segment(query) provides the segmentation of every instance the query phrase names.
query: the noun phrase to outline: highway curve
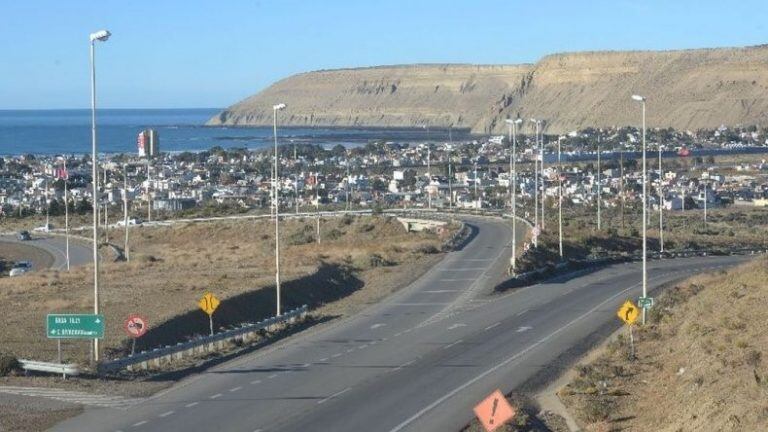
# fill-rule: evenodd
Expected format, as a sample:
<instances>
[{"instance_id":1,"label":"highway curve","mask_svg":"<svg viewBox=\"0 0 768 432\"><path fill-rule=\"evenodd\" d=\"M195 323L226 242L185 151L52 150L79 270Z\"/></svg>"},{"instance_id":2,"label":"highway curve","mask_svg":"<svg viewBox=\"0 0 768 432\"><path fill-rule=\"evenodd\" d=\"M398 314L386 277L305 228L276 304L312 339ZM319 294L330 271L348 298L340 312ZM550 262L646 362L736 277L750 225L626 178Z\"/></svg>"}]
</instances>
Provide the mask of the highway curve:
<instances>
[{"instance_id":1,"label":"highway curve","mask_svg":"<svg viewBox=\"0 0 768 432\"><path fill-rule=\"evenodd\" d=\"M472 418L472 406L497 387L509 392L547 368L563 353L583 342L586 337L607 326L616 326L615 309L627 298L639 295L641 275L639 263L613 265L587 275L539 284L501 295L489 295L509 261L511 232L508 226L493 220L468 218L477 235L461 250L449 253L445 259L408 287L353 317L303 332L272 347L242 357L185 380L165 392L126 409L90 408L82 415L59 424L54 431L183 431L198 430L255 431L457 431ZM743 262L748 258L728 256L653 261L649 263L649 285L654 286L695 273Z\"/></svg>"},{"instance_id":2,"label":"highway curve","mask_svg":"<svg viewBox=\"0 0 768 432\"><path fill-rule=\"evenodd\" d=\"M47 267L58 270L66 270L66 240L64 236L43 236L36 233L32 233L32 240L24 241L19 241L14 235L6 235L0 236L0 243L8 244L12 247L17 245L22 246L21 251L28 248L33 248L37 250L28 257L24 256L20 256L17 260L28 260L32 262L33 266L33 271ZM92 251L90 247L70 237L69 248L70 246L70 266L78 266L92 261Z\"/></svg>"}]
</instances>

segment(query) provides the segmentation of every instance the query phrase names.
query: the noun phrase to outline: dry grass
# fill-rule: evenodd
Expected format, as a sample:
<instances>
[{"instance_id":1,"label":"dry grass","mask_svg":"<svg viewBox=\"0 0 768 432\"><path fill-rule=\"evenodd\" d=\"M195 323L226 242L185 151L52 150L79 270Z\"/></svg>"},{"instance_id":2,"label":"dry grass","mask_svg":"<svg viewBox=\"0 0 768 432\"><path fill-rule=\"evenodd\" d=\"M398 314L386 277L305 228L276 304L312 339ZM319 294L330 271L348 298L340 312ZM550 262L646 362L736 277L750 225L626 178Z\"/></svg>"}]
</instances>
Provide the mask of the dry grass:
<instances>
[{"instance_id":1,"label":"dry grass","mask_svg":"<svg viewBox=\"0 0 768 432\"><path fill-rule=\"evenodd\" d=\"M274 226L268 221L232 221L181 224L170 227L136 228L131 231L131 262L107 262L102 267L102 310L107 316L107 335L104 341L107 352L124 352L127 340L122 329L122 321L129 313L141 313L149 318L152 331L139 343L139 349L153 344L168 343L206 330L208 317L197 309L196 301L206 290L214 293L224 302L214 318L218 326L259 319L274 314ZM407 233L399 222L390 217L326 218L322 223L322 245L314 242L315 219L285 221L281 226L281 270L284 292L284 308L294 307L304 303L317 307L343 298L342 306L320 308L321 313L344 314L357 304L347 299L355 298L363 303L374 301L409 280L405 275L420 274L422 264L432 262L436 255L427 256L425 246L439 246L443 240L433 233ZM5 309L4 324L0 328L0 343L3 351L43 360L55 358L56 343L45 339L44 320L46 313L63 312L90 312L93 306L91 266L82 266L69 272L45 271L19 278L0 280L0 291ZM66 341L65 360L83 361L87 359L88 345L85 341Z\"/></svg>"},{"instance_id":2,"label":"dry grass","mask_svg":"<svg viewBox=\"0 0 768 432\"><path fill-rule=\"evenodd\" d=\"M768 430L768 365L765 361L768 350L768 324L762 312L768 308L768 258L760 257L750 263L731 270L693 277L661 295L650 316L651 325L637 332L637 361L628 361L626 338L622 337L608 345L604 353L591 363L577 367L577 376L561 393L561 397L572 412L588 431L749 431Z\"/></svg>"}]
</instances>

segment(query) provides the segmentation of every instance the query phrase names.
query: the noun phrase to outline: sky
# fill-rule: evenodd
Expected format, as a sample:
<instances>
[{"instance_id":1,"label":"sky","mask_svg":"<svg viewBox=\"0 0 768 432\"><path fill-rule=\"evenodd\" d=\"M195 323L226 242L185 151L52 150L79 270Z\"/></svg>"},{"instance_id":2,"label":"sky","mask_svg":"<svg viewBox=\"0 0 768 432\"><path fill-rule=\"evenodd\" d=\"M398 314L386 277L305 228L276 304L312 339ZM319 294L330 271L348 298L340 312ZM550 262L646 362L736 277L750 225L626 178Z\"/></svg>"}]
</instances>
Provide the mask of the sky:
<instances>
[{"instance_id":1,"label":"sky","mask_svg":"<svg viewBox=\"0 0 768 432\"><path fill-rule=\"evenodd\" d=\"M430 0L292 0L160 1L0 0L0 109L52 109L90 107L88 34L104 27L113 33L111 40L96 45L98 104L104 108L224 108L294 73L323 69L409 63L456 63L499 64L533 63L543 56L559 52L603 50L660 50L754 45L767 43L768 0L713 1L707 0L602 1Z\"/></svg>"}]
</instances>

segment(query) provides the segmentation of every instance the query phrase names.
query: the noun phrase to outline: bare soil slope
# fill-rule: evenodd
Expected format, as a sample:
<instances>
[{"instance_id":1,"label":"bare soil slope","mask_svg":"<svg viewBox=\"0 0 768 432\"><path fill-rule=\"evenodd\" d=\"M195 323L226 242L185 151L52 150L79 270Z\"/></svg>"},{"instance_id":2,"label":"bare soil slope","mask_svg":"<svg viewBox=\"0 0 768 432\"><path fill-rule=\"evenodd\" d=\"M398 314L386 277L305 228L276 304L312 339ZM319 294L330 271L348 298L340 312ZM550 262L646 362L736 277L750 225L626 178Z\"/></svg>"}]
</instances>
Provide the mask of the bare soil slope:
<instances>
[{"instance_id":1,"label":"bare soil slope","mask_svg":"<svg viewBox=\"0 0 768 432\"><path fill-rule=\"evenodd\" d=\"M546 128L549 133L560 133L583 127L623 126L638 123L638 109L629 98L634 92L648 97L648 126L653 127L673 127L683 130L741 124L765 124L768 119L768 45L752 47L669 51L595 52L558 54L545 57L534 65L413 65L316 71L295 75L279 81L261 92L230 107L209 121L209 125L270 125L272 120L272 104L285 102L289 107L281 118L283 124L298 126L447 127L469 128L476 133L505 133L504 119L510 116L534 117L547 120Z\"/></svg>"},{"instance_id":2,"label":"bare soil slope","mask_svg":"<svg viewBox=\"0 0 768 432\"><path fill-rule=\"evenodd\" d=\"M589 364L578 366L578 377L561 391L561 398L587 431L759 431L768 430L768 322L761 311L768 309L768 258L763 256L743 266L724 272L694 277L665 292L650 313L650 325L637 332L637 361L628 360L627 338L622 337L605 347L605 353Z\"/></svg>"}]
</instances>

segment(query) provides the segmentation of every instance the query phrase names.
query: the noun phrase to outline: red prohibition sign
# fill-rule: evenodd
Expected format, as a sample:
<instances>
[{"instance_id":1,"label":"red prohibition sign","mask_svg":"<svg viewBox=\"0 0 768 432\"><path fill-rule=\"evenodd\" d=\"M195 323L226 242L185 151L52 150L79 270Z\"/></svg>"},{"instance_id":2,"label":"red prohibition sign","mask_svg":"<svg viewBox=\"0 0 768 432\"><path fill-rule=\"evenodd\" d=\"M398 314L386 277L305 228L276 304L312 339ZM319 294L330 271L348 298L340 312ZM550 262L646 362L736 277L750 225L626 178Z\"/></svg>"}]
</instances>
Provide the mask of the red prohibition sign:
<instances>
[{"instance_id":1,"label":"red prohibition sign","mask_svg":"<svg viewBox=\"0 0 768 432\"><path fill-rule=\"evenodd\" d=\"M142 316L136 314L132 314L125 320L124 325L124 329L129 336L134 338L138 338L142 336L147 332L148 328L148 320Z\"/></svg>"}]
</instances>

